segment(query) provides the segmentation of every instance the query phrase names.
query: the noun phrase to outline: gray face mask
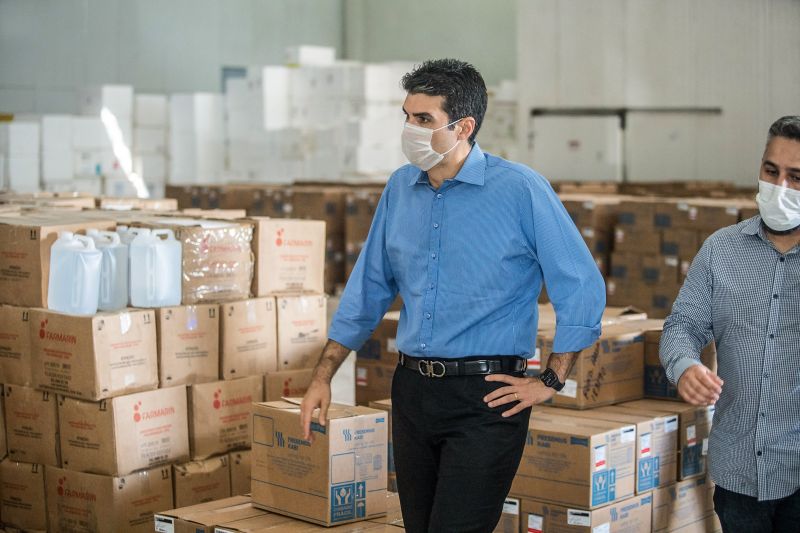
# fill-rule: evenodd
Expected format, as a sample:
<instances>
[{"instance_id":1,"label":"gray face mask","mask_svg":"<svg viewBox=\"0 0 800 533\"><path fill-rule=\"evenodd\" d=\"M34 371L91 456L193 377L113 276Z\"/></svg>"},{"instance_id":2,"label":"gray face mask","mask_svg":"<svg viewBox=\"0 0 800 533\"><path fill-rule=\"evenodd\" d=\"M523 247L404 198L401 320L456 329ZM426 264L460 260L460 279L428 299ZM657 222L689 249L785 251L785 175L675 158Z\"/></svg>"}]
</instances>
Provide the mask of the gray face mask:
<instances>
[{"instance_id":1,"label":"gray face mask","mask_svg":"<svg viewBox=\"0 0 800 533\"><path fill-rule=\"evenodd\" d=\"M403 152L411 164L425 171L429 170L442 161L445 155L451 151L459 144L459 140L449 149L443 153L436 152L432 147L432 139L433 133L457 123L461 118L436 129L430 129L414 125L409 123L405 123L401 138Z\"/></svg>"}]
</instances>

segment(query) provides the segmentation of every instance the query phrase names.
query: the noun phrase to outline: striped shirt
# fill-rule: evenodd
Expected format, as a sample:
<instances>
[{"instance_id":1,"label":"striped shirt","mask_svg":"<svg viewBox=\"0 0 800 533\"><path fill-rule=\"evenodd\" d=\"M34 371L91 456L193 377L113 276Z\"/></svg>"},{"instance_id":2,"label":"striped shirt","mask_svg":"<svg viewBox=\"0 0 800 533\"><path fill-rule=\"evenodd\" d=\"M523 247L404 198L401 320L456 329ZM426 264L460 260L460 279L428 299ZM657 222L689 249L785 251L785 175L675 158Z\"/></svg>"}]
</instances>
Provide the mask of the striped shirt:
<instances>
[{"instance_id":1,"label":"striped shirt","mask_svg":"<svg viewBox=\"0 0 800 533\"><path fill-rule=\"evenodd\" d=\"M370 335L399 291L404 303L397 332L397 349L412 356L453 358L474 355L509 355L530 356L535 350L538 315L537 300L544 280L557 316L554 350L558 352L576 351L591 345L600 335L600 321L605 303L605 292L603 278L575 225L546 179L527 167L486 154L475 143L458 174L434 190L426 172L407 164L391 175L377 207L367 239L349 279L329 331L329 338L351 349L359 349Z\"/></svg>"},{"instance_id":2,"label":"striped shirt","mask_svg":"<svg viewBox=\"0 0 800 533\"><path fill-rule=\"evenodd\" d=\"M664 326L660 349L661 361L671 382L676 383L689 366L699 363L700 350L713 339L717 347L718 373L724 383L715 411L708 449L709 470L712 480L725 489L763 500L773 500L788 496L800 489L800 255L798 246L785 254L778 253L765 234L758 216L718 231L706 240L692 264L680 293Z\"/></svg>"}]
</instances>

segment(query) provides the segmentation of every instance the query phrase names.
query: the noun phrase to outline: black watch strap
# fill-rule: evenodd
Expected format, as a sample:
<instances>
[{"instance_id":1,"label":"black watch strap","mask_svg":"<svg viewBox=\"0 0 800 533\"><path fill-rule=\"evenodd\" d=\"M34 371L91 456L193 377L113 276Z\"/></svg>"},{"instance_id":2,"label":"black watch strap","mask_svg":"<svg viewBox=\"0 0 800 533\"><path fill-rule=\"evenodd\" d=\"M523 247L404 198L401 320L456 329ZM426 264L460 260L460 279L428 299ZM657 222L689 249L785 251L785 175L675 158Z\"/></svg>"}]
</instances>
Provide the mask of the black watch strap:
<instances>
[{"instance_id":1,"label":"black watch strap","mask_svg":"<svg viewBox=\"0 0 800 533\"><path fill-rule=\"evenodd\" d=\"M564 388L565 384L559 381L557 374L551 368L547 368L539 377L544 384L548 387L553 388L556 392L560 391Z\"/></svg>"}]
</instances>

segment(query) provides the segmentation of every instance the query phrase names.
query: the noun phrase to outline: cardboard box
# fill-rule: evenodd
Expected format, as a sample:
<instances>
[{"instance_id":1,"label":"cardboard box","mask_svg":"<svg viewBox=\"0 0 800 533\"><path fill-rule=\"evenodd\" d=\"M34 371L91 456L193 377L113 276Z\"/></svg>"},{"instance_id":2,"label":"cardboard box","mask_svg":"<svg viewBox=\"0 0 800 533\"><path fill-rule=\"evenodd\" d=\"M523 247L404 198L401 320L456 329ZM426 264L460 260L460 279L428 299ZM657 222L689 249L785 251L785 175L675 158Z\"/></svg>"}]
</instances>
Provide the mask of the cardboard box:
<instances>
[{"instance_id":1,"label":"cardboard box","mask_svg":"<svg viewBox=\"0 0 800 533\"><path fill-rule=\"evenodd\" d=\"M636 426L636 477L635 494L642 494L658 487L662 487L675 483L677 468L677 443L678 415L647 414L610 406L584 411L575 411L538 405L534 407L533 417L544 414L570 417L607 420Z\"/></svg>"},{"instance_id":2,"label":"cardboard box","mask_svg":"<svg viewBox=\"0 0 800 533\"><path fill-rule=\"evenodd\" d=\"M396 342L397 332L400 316L400 311L388 311L373 332L372 336L368 339L357 353L358 360L362 363L375 363L385 365L395 365L398 363L399 353Z\"/></svg>"},{"instance_id":3,"label":"cardboard box","mask_svg":"<svg viewBox=\"0 0 800 533\"><path fill-rule=\"evenodd\" d=\"M18 217L0 217L0 292L2 303L26 307L46 307L49 277L50 249L57 238L59 231L81 232L92 227L101 230L109 230L114 228L114 223L110 220L90 220L77 214L69 213L60 213L58 217L41 214Z\"/></svg>"},{"instance_id":4,"label":"cardboard box","mask_svg":"<svg viewBox=\"0 0 800 533\"><path fill-rule=\"evenodd\" d=\"M182 386L133 394L97 402L89 402L63 397L59 397L59 411L60 435L63 467L72 470L119 476L138 470L175 462L185 461L189 458L186 389Z\"/></svg>"},{"instance_id":5,"label":"cardboard box","mask_svg":"<svg viewBox=\"0 0 800 533\"><path fill-rule=\"evenodd\" d=\"M649 413L658 413L677 414L679 418L679 460L677 478L681 480L704 476L706 472L706 458L708 450L708 442L715 406L694 406L681 402L667 402L655 400L639 400L620 404L618 407Z\"/></svg>"},{"instance_id":6,"label":"cardboard box","mask_svg":"<svg viewBox=\"0 0 800 533\"><path fill-rule=\"evenodd\" d=\"M305 369L270 372L265 375L265 390L264 401L274 401L286 397L302 397L310 386L313 372L312 368Z\"/></svg>"},{"instance_id":7,"label":"cardboard box","mask_svg":"<svg viewBox=\"0 0 800 533\"><path fill-rule=\"evenodd\" d=\"M263 376L250 376L245 378L192 385L189 389L189 429L192 459L204 459L214 455L249 447L252 439L252 430L250 424L252 403L261 401L263 396Z\"/></svg>"},{"instance_id":8,"label":"cardboard box","mask_svg":"<svg viewBox=\"0 0 800 533\"><path fill-rule=\"evenodd\" d=\"M182 243L182 304L204 303L249 298L253 271L253 258L251 247L253 228L250 223L239 221L217 221L201 219L162 217L148 220L144 226L148 227L173 229L176 239Z\"/></svg>"},{"instance_id":9,"label":"cardboard box","mask_svg":"<svg viewBox=\"0 0 800 533\"><path fill-rule=\"evenodd\" d=\"M706 229L715 230L735 224L739 222L740 209L743 205L740 200L734 199L693 198L679 201L675 205L675 212L673 226L677 228L688 229Z\"/></svg>"},{"instance_id":10,"label":"cardboard box","mask_svg":"<svg viewBox=\"0 0 800 533\"><path fill-rule=\"evenodd\" d=\"M377 517L386 514L386 484L387 416L385 412L362 407L354 407L332 404L329 409L327 426L322 426L312 420L313 442L304 440L301 435L299 402L279 401L254 405L253 422L252 492L253 503L265 509L327 526Z\"/></svg>"},{"instance_id":11,"label":"cardboard box","mask_svg":"<svg viewBox=\"0 0 800 533\"><path fill-rule=\"evenodd\" d=\"M276 323L278 314L275 307L275 299L270 297L252 299L225 303L220 306L221 317L220 330L221 345L220 354L220 377L224 379L232 379L275 371L278 367L277 351L278 347L277 327Z\"/></svg>"},{"instance_id":12,"label":"cardboard box","mask_svg":"<svg viewBox=\"0 0 800 533\"><path fill-rule=\"evenodd\" d=\"M229 453L231 494L238 495L249 494L251 489L251 450L242 450Z\"/></svg>"},{"instance_id":13,"label":"cardboard box","mask_svg":"<svg viewBox=\"0 0 800 533\"><path fill-rule=\"evenodd\" d=\"M0 512L4 525L13 527L28 531L47 531L47 510L45 502L45 477L43 465L16 462L6 458L0 465Z\"/></svg>"},{"instance_id":14,"label":"cardboard box","mask_svg":"<svg viewBox=\"0 0 800 533\"><path fill-rule=\"evenodd\" d=\"M278 344L278 370L285 370L311 368L316 364L327 340L327 315L326 308L327 300L324 295L298 295L296 296L282 296L277 298Z\"/></svg>"},{"instance_id":15,"label":"cardboard box","mask_svg":"<svg viewBox=\"0 0 800 533\"><path fill-rule=\"evenodd\" d=\"M714 485L708 478L703 477L684 481L653 491L653 508L652 529L653 533L709 533L722 531L718 518L714 510L713 496L714 490Z\"/></svg>"},{"instance_id":16,"label":"cardboard box","mask_svg":"<svg viewBox=\"0 0 800 533\"><path fill-rule=\"evenodd\" d=\"M219 307L216 303L162 308L156 310L159 363L159 380L162 387L219 380Z\"/></svg>"},{"instance_id":17,"label":"cardboard box","mask_svg":"<svg viewBox=\"0 0 800 533\"><path fill-rule=\"evenodd\" d=\"M674 286L678 283L679 275L679 258L670 256L643 256L641 262L641 275L640 280L648 284L654 285L658 287L665 286Z\"/></svg>"},{"instance_id":18,"label":"cardboard box","mask_svg":"<svg viewBox=\"0 0 800 533\"><path fill-rule=\"evenodd\" d=\"M5 384L4 393L7 444L9 457L13 461L57 466L61 466L57 402L56 395L46 391L38 391L31 388Z\"/></svg>"},{"instance_id":19,"label":"cardboard box","mask_svg":"<svg viewBox=\"0 0 800 533\"><path fill-rule=\"evenodd\" d=\"M8 453L7 433L6 429L6 417L5 412L6 412L4 396L4 386L0 384L0 451L1 457L5 457Z\"/></svg>"},{"instance_id":20,"label":"cardboard box","mask_svg":"<svg viewBox=\"0 0 800 533\"><path fill-rule=\"evenodd\" d=\"M604 327L600 338L591 346L581 351L565 383L565 387L551 400L554 406L584 409L608 405L627 400L642 398L643 394L644 362L644 333L650 321L644 321L625 321ZM553 350L554 330L544 330L539 333L537 343L542 355L542 368L546 368L549 357Z\"/></svg>"},{"instance_id":21,"label":"cardboard box","mask_svg":"<svg viewBox=\"0 0 800 533\"><path fill-rule=\"evenodd\" d=\"M676 214L676 205L678 200L670 198L641 197L643 198L630 198L620 202L617 218L618 225L638 228L642 230L664 229L674 227L673 219Z\"/></svg>"},{"instance_id":22,"label":"cardboard box","mask_svg":"<svg viewBox=\"0 0 800 533\"><path fill-rule=\"evenodd\" d=\"M356 403L359 405L366 405L370 402L380 400L391 397L391 390L393 377L398 365L384 365L367 363L367 365L357 360L356 367Z\"/></svg>"},{"instance_id":23,"label":"cardboard box","mask_svg":"<svg viewBox=\"0 0 800 533\"><path fill-rule=\"evenodd\" d=\"M0 305L0 382L27 386L31 385L31 343L29 321L29 310L24 308Z\"/></svg>"},{"instance_id":24,"label":"cardboard box","mask_svg":"<svg viewBox=\"0 0 800 533\"><path fill-rule=\"evenodd\" d=\"M663 230L662 235L662 240L660 254L667 256L671 256L690 259L694 257L699 250L702 243L700 240L700 235L696 230L690 229L677 229L671 228Z\"/></svg>"},{"instance_id":25,"label":"cardboard box","mask_svg":"<svg viewBox=\"0 0 800 533\"><path fill-rule=\"evenodd\" d=\"M322 528L306 522L302 522L289 517L265 511L263 511L264 514L247 518L223 522L215 526L214 533L260 533L264 532L275 533L295 533L316 531ZM340 526L336 533L349 533L350 530L344 529L348 526Z\"/></svg>"},{"instance_id":26,"label":"cardboard box","mask_svg":"<svg viewBox=\"0 0 800 533\"><path fill-rule=\"evenodd\" d=\"M326 237L324 221L308 220L256 218L251 219L255 227L253 246L255 257L255 272L253 280L253 294L259 296L284 293L323 293Z\"/></svg>"},{"instance_id":27,"label":"cardboard box","mask_svg":"<svg viewBox=\"0 0 800 533\"><path fill-rule=\"evenodd\" d=\"M382 192L382 188L365 188L360 190L348 192L345 199L345 252L345 274L348 279L366 240Z\"/></svg>"},{"instance_id":28,"label":"cardboard box","mask_svg":"<svg viewBox=\"0 0 800 533\"><path fill-rule=\"evenodd\" d=\"M161 512L154 516L155 528L156 533L214 533L215 525L269 514L268 512L257 508L252 505L250 497L235 496L227 498Z\"/></svg>"},{"instance_id":29,"label":"cardboard box","mask_svg":"<svg viewBox=\"0 0 800 533\"><path fill-rule=\"evenodd\" d=\"M493 533L519 533L521 524L520 519L520 500L513 498L506 498L503 508L503 512L497 525L493 531Z\"/></svg>"},{"instance_id":30,"label":"cardboard box","mask_svg":"<svg viewBox=\"0 0 800 533\"><path fill-rule=\"evenodd\" d=\"M615 252L648 255L659 254L661 247L660 231L644 228L627 226L616 226L614 232L614 239L613 248Z\"/></svg>"},{"instance_id":31,"label":"cardboard box","mask_svg":"<svg viewBox=\"0 0 800 533\"><path fill-rule=\"evenodd\" d=\"M153 529L153 514L173 507L171 467L162 467L143 471L120 477L114 477L80 472L52 467L47 467L45 476L46 480L47 515L50 529L54 531L90 531L100 533L124 532L137 533L150 533Z\"/></svg>"},{"instance_id":32,"label":"cardboard box","mask_svg":"<svg viewBox=\"0 0 800 533\"><path fill-rule=\"evenodd\" d=\"M635 462L635 426L622 423L554 415L544 415L540 413L531 418L526 445L520 465L512 484L511 496L589 509L593 509L632 496L634 492Z\"/></svg>"},{"instance_id":33,"label":"cardboard box","mask_svg":"<svg viewBox=\"0 0 800 533\"><path fill-rule=\"evenodd\" d=\"M231 472L228 454L199 461L194 461L173 465L174 493L174 506L183 507L231 497Z\"/></svg>"},{"instance_id":34,"label":"cardboard box","mask_svg":"<svg viewBox=\"0 0 800 533\"><path fill-rule=\"evenodd\" d=\"M527 499L522 500L522 522L523 530L532 533L558 532L569 533L606 533L649 532L651 527L653 504L652 492L630 498L598 509L591 510L570 508L566 506Z\"/></svg>"},{"instance_id":35,"label":"cardboard box","mask_svg":"<svg viewBox=\"0 0 800 533\"><path fill-rule=\"evenodd\" d=\"M645 398L683 401L678 395L677 388L666 378L666 372L660 361L659 352L660 341L663 327L663 322L661 326L655 325L645 333L645 375L644 394ZM711 342L700 354L701 362L715 373L717 368L715 343Z\"/></svg>"},{"instance_id":36,"label":"cardboard box","mask_svg":"<svg viewBox=\"0 0 800 533\"><path fill-rule=\"evenodd\" d=\"M387 472L390 478L396 475L394 460L393 447L392 424L392 403L391 398L369 402L369 407L375 409L382 410L388 412L388 429L387 433L388 437L387 458ZM388 487L387 485L388 490L392 491L391 480Z\"/></svg>"},{"instance_id":37,"label":"cardboard box","mask_svg":"<svg viewBox=\"0 0 800 533\"><path fill-rule=\"evenodd\" d=\"M155 315L153 310L131 309L110 313L102 313L92 316L70 315L35 308L30 311L33 387L83 399L96 400L158 388L158 379Z\"/></svg>"}]
</instances>

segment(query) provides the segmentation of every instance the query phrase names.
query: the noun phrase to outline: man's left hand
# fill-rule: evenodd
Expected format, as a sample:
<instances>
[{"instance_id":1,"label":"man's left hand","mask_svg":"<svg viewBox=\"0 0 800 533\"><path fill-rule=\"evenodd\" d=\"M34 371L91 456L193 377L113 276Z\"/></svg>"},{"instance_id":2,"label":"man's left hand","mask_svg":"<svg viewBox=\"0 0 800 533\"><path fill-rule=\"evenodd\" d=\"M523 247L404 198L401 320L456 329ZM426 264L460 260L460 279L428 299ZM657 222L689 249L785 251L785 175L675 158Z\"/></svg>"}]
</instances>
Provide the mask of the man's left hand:
<instances>
[{"instance_id":1,"label":"man's left hand","mask_svg":"<svg viewBox=\"0 0 800 533\"><path fill-rule=\"evenodd\" d=\"M552 398L555 394L555 390L546 386L539 378L521 377L515 377L504 374L492 374L485 377L486 381L503 382L510 386L500 387L483 398L490 408L510 403L517 402L512 408L502 413L502 417L508 417L518 413L532 405L544 402Z\"/></svg>"}]
</instances>

